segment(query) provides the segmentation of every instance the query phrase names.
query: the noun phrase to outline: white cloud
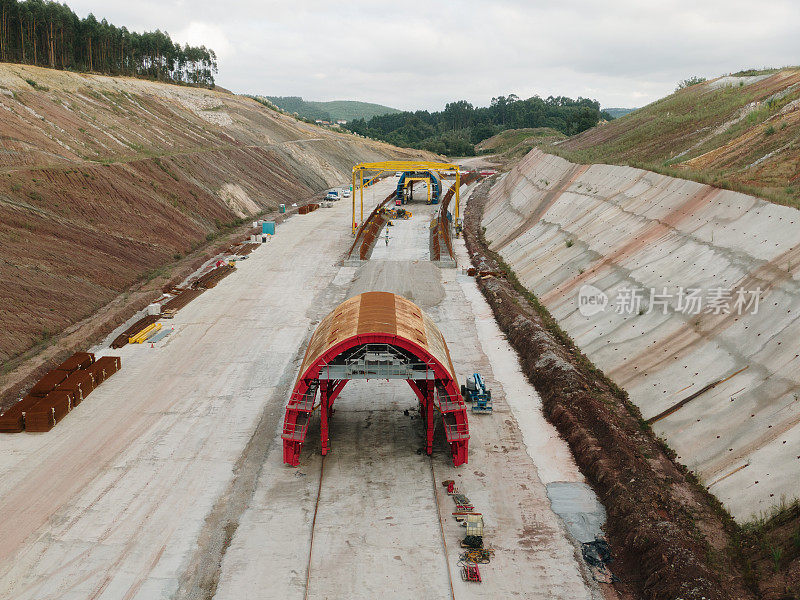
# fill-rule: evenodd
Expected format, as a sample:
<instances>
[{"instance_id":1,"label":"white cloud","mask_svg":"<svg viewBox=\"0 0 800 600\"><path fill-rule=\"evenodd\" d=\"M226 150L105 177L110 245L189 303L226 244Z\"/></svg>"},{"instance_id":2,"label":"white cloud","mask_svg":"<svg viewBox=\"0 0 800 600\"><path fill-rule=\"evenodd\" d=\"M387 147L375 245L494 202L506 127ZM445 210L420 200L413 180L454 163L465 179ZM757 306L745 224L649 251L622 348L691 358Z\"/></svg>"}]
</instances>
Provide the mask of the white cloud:
<instances>
[{"instance_id":1,"label":"white cloud","mask_svg":"<svg viewBox=\"0 0 800 600\"><path fill-rule=\"evenodd\" d=\"M510 0L443 2L417 0L334 3L320 0L233 0L223 3L207 0L154 1L78 0L68 2L82 17L92 9L96 15L137 30L158 28L169 31L176 40L213 47L220 58L219 84L234 91L275 95L300 95L308 99L360 99L408 109L439 109L449 100L464 99L483 106L498 94L587 96L598 99L605 106L640 106L672 91L678 81L692 75L714 76L748 67L795 65L800 57L800 38L797 34L800 4L794 0L661 0L657 2L645 0Z\"/></svg>"},{"instance_id":2,"label":"white cloud","mask_svg":"<svg viewBox=\"0 0 800 600\"><path fill-rule=\"evenodd\" d=\"M173 41L194 46L199 46L203 45L214 50L219 60L222 61L232 58L235 53L235 49L229 41L227 36L223 29L218 26L192 20L186 28L177 31L171 35Z\"/></svg>"}]
</instances>

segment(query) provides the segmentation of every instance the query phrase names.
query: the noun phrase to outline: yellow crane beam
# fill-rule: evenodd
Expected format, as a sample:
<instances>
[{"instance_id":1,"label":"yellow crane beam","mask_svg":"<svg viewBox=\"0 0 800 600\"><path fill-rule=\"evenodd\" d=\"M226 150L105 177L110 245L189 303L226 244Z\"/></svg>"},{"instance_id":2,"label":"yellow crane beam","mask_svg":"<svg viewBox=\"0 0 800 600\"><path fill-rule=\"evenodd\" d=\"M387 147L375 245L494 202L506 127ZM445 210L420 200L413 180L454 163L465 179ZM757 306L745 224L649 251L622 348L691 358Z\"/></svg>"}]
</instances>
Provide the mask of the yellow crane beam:
<instances>
[{"instance_id":1,"label":"yellow crane beam","mask_svg":"<svg viewBox=\"0 0 800 600\"><path fill-rule=\"evenodd\" d=\"M460 204L460 169L457 164L431 161L411 161L389 160L391 161L367 162L356 164L352 170L353 191L352 198L352 233L355 235L359 225L356 221L356 207L355 196L357 172L360 179L359 191L360 201L360 225L363 224L363 199L364 171L396 171L410 172L417 171L454 171L456 175L455 192L454 223L458 223ZM430 194L430 184L427 192Z\"/></svg>"}]
</instances>

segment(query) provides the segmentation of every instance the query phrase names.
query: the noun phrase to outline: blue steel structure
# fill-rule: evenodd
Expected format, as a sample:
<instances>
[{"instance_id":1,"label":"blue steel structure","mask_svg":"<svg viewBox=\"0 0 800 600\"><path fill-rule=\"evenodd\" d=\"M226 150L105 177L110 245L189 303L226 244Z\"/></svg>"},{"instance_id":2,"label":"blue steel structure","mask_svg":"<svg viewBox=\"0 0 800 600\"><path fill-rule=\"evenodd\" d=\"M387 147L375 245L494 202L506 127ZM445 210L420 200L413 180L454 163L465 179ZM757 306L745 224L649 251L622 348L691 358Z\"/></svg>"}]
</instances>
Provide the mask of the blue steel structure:
<instances>
[{"instance_id":1,"label":"blue steel structure","mask_svg":"<svg viewBox=\"0 0 800 600\"><path fill-rule=\"evenodd\" d=\"M396 197L404 199L404 190L408 180L415 180L423 178L430 180L430 204L438 204L440 199L442 186L439 174L433 171L405 172L404 170L398 180Z\"/></svg>"}]
</instances>

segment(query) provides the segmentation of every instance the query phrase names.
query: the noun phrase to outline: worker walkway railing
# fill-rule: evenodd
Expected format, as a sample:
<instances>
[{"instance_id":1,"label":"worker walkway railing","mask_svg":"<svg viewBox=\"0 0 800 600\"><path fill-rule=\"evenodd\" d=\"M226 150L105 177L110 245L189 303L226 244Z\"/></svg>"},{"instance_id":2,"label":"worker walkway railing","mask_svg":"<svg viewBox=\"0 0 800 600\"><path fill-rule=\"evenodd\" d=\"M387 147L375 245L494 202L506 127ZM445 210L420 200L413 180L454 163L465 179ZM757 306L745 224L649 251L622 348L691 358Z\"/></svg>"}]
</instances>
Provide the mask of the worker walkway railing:
<instances>
[{"instance_id":1,"label":"worker walkway railing","mask_svg":"<svg viewBox=\"0 0 800 600\"><path fill-rule=\"evenodd\" d=\"M312 412L315 407L315 402L316 394L312 395L307 394L295 399L296 398L291 398L288 404L288 408L304 412Z\"/></svg>"},{"instance_id":2,"label":"worker walkway railing","mask_svg":"<svg viewBox=\"0 0 800 600\"><path fill-rule=\"evenodd\" d=\"M462 396L455 396L439 393L437 391L436 398L437 404L439 407L441 414L465 410L466 406Z\"/></svg>"},{"instance_id":3,"label":"worker walkway railing","mask_svg":"<svg viewBox=\"0 0 800 600\"><path fill-rule=\"evenodd\" d=\"M324 380L380 379L435 380L434 364L412 360L408 356L389 344L366 344L354 354L331 363L327 363L321 366L318 378Z\"/></svg>"},{"instance_id":4,"label":"worker walkway railing","mask_svg":"<svg viewBox=\"0 0 800 600\"><path fill-rule=\"evenodd\" d=\"M283 429L283 433L281 437L286 440L297 441L304 441L305 439L310 421L308 417L302 419L299 418L298 422L292 423L285 423Z\"/></svg>"},{"instance_id":5,"label":"worker walkway railing","mask_svg":"<svg viewBox=\"0 0 800 600\"><path fill-rule=\"evenodd\" d=\"M465 422L461 424L453 422L451 423L447 422L447 417L449 414L445 416L445 423L444 421L445 434L448 441L463 440L470 438L468 426Z\"/></svg>"}]
</instances>

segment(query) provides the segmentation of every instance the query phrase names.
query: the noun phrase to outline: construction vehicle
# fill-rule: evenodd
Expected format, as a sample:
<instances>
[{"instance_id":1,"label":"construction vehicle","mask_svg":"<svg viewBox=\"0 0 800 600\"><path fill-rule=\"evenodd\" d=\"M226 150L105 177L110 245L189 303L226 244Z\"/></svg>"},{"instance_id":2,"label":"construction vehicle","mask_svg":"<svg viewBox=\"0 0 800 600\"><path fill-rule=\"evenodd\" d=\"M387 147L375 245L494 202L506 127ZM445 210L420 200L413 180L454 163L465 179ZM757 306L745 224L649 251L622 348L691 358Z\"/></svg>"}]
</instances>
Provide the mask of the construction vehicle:
<instances>
[{"instance_id":1,"label":"construction vehicle","mask_svg":"<svg viewBox=\"0 0 800 600\"><path fill-rule=\"evenodd\" d=\"M493 413L493 406L491 396L491 391L486 389L485 383L482 377L479 373L474 373L472 376L467 378L466 384L461 386L461 392L465 402L472 402L472 413Z\"/></svg>"},{"instance_id":2,"label":"construction vehicle","mask_svg":"<svg viewBox=\"0 0 800 600\"><path fill-rule=\"evenodd\" d=\"M402 208L398 208L392 209L386 207L381 209L380 208L380 212L385 215L390 219L400 219L407 220L412 218L413 214L411 211Z\"/></svg>"},{"instance_id":3,"label":"construction vehicle","mask_svg":"<svg viewBox=\"0 0 800 600\"><path fill-rule=\"evenodd\" d=\"M390 213L390 218L407 220L412 218L412 212L402 208L392 209Z\"/></svg>"}]
</instances>

